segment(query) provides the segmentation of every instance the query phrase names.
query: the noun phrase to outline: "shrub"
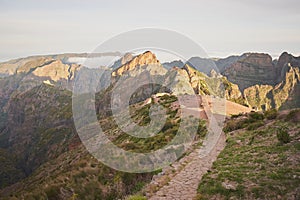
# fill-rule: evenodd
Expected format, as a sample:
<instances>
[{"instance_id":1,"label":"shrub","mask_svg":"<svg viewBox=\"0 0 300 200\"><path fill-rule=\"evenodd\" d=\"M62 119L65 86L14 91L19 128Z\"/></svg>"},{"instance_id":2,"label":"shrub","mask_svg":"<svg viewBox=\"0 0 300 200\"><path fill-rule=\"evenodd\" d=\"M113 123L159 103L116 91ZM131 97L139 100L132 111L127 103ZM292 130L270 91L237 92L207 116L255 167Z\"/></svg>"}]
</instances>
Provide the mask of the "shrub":
<instances>
[{"instance_id":1,"label":"shrub","mask_svg":"<svg viewBox=\"0 0 300 200\"><path fill-rule=\"evenodd\" d=\"M47 196L47 199L52 200L52 199L54 200L58 198L59 192L60 194L59 187L57 186L51 186L47 188L46 188L45 192Z\"/></svg>"},{"instance_id":2,"label":"shrub","mask_svg":"<svg viewBox=\"0 0 300 200\"><path fill-rule=\"evenodd\" d=\"M262 121L259 121L255 122L251 124L248 125L247 130L255 130L260 127L264 125L264 122Z\"/></svg>"},{"instance_id":3,"label":"shrub","mask_svg":"<svg viewBox=\"0 0 300 200\"><path fill-rule=\"evenodd\" d=\"M234 119L239 117L243 115L244 114L241 113L237 114L233 114L231 115L231 119Z\"/></svg>"},{"instance_id":4,"label":"shrub","mask_svg":"<svg viewBox=\"0 0 300 200\"><path fill-rule=\"evenodd\" d=\"M276 109L272 109L265 111L264 115L266 119L267 118L269 120L276 119L277 115L278 114Z\"/></svg>"},{"instance_id":5,"label":"shrub","mask_svg":"<svg viewBox=\"0 0 300 200\"><path fill-rule=\"evenodd\" d=\"M250 113L249 114L249 119L252 121L263 120L264 119L264 115L262 113L256 112L252 112Z\"/></svg>"},{"instance_id":6,"label":"shrub","mask_svg":"<svg viewBox=\"0 0 300 200\"><path fill-rule=\"evenodd\" d=\"M247 121L249 120L245 119L240 119L242 120L231 120L227 122L225 128L224 126L223 130L225 133L229 132L243 128L245 128L246 127L248 122Z\"/></svg>"},{"instance_id":7,"label":"shrub","mask_svg":"<svg viewBox=\"0 0 300 200\"><path fill-rule=\"evenodd\" d=\"M279 128L277 131L277 137L278 141L282 144L291 142L290 141L290 137L286 129L284 128Z\"/></svg>"}]
</instances>

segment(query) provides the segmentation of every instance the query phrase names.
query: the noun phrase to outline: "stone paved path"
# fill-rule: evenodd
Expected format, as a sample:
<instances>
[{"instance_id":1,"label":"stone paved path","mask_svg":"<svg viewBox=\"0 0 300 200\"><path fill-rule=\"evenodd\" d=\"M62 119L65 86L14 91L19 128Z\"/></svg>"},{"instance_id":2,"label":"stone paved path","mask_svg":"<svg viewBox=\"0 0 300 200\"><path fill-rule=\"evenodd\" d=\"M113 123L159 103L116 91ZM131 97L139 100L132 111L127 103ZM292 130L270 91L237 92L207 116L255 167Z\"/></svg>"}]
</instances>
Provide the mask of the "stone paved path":
<instances>
[{"instance_id":1,"label":"stone paved path","mask_svg":"<svg viewBox=\"0 0 300 200\"><path fill-rule=\"evenodd\" d=\"M179 171L179 172L172 177L171 177L169 182L165 183L165 185L160 188L157 192L153 194L147 193L148 200L188 200L192 199L196 196L198 185L202 177L212 165L221 151L224 149L225 145L226 138L224 133L222 133L216 142L216 145L212 149L209 154L202 157L201 154L201 149L197 149L184 158L184 159L172 167ZM162 180L164 175L159 179Z\"/></svg>"}]
</instances>

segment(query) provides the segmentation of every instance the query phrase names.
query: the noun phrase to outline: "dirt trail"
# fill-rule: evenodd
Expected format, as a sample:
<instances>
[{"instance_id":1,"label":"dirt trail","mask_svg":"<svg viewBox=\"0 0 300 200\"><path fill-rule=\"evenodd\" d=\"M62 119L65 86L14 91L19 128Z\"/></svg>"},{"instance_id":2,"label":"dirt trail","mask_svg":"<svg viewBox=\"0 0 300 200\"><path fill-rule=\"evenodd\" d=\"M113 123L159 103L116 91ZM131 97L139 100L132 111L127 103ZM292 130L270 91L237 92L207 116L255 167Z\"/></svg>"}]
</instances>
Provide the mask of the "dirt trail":
<instances>
[{"instance_id":1,"label":"dirt trail","mask_svg":"<svg viewBox=\"0 0 300 200\"><path fill-rule=\"evenodd\" d=\"M213 163L217 158L220 152L224 149L226 141L225 135L222 131L219 123L222 118L218 119L213 113L212 115L208 100L207 102L205 99L202 103L202 109L205 111L206 115L209 119L209 133L207 137L204 141L202 145L196 148L189 154L175 163L174 163L168 168L163 170L163 172L158 176L153 178L152 182L150 183L146 189L146 195L149 200L188 200L192 199L196 196L197 192L198 185L203 175L211 168ZM199 108L198 112L202 110ZM189 98L185 101L188 102ZM189 109L192 110L190 106Z\"/></svg>"},{"instance_id":2,"label":"dirt trail","mask_svg":"<svg viewBox=\"0 0 300 200\"><path fill-rule=\"evenodd\" d=\"M179 171L169 182L158 190L154 195L148 194L149 200L187 200L192 199L196 196L197 190L198 185L202 177L212 165L221 151L222 151L225 146L225 135L226 134L222 133L217 143L209 154L202 158L199 154L200 149L198 149L189 154L186 159L181 162L189 161L184 168Z\"/></svg>"}]
</instances>

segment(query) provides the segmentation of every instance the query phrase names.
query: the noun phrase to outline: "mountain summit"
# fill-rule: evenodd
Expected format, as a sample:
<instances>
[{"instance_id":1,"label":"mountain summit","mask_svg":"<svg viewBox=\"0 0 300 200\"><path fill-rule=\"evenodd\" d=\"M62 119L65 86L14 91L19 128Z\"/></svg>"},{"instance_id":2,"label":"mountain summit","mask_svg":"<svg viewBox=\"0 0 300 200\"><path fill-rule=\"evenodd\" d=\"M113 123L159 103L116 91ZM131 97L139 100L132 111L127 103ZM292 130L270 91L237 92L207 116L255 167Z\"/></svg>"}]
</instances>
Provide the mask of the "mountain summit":
<instances>
[{"instance_id":1,"label":"mountain summit","mask_svg":"<svg viewBox=\"0 0 300 200\"><path fill-rule=\"evenodd\" d=\"M159 60L156 58L155 53L154 55L151 51L147 51L139 55L134 57L133 59L129 60L129 61L113 71L112 76L120 76L124 73L128 71L130 71L137 67L143 66L151 64L160 64Z\"/></svg>"}]
</instances>

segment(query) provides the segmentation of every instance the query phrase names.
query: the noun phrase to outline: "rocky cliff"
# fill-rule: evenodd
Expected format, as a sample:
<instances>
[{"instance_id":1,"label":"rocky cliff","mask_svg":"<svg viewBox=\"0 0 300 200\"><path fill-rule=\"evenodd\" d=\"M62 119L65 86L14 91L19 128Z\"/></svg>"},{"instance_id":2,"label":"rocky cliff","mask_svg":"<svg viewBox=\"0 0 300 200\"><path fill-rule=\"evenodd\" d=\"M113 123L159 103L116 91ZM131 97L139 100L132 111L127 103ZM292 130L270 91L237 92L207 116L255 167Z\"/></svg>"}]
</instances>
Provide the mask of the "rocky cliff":
<instances>
[{"instance_id":1,"label":"rocky cliff","mask_svg":"<svg viewBox=\"0 0 300 200\"><path fill-rule=\"evenodd\" d=\"M265 84L270 85L274 85L276 78L276 69L272 62L271 56L267 54L256 53L252 53L246 57L239 60L226 69L223 73L228 79L230 81L238 85L242 91L249 87L257 84L261 85Z\"/></svg>"},{"instance_id":2,"label":"rocky cliff","mask_svg":"<svg viewBox=\"0 0 300 200\"><path fill-rule=\"evenodd\" d=\"M120 76L124 73L130 71L131 71L137 67L147 66L148 65L152 64L156 64L160 65L160 63L157 59L156 57L152 52L148 51L135 57L131 60L123 65L112 72L112 75L113 77Z\"/></svg>"},{"instance_id":3,"label":"rocky cliff","mask_svg":"<svg viewBox=\"0 0 300 200\"><path fill-rule=\"evenodd\" d=\"M263 110L273 108L279 109L280 108L284 108L287 101L290 109L291 105L297 106L297 96L299 85L298 87L299 81L298 74L300 63L300 58L284 52L280 56L278 60L273 60L268 54L252 53L244 54L224 69L223 75L227 77L229 81L238 85L248 106L259 110Z\"/></svg>"},{"instance_id":4,"label":"rocky cliff","mask_svg":"<svg viewBox=\"0 0 300 200\"><path fill-rule=\"evenodd\" d=\"M274 86L270 85L257 85L244 89L244 95L248 105L253 107L258 110L267 110L272 108L281 109L289 109L294 108L300 106L299 101L299 89L300 79L299 68L290 66L287 72L286 72L282 81Z\"/></svg>"}]
</instances>

